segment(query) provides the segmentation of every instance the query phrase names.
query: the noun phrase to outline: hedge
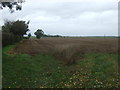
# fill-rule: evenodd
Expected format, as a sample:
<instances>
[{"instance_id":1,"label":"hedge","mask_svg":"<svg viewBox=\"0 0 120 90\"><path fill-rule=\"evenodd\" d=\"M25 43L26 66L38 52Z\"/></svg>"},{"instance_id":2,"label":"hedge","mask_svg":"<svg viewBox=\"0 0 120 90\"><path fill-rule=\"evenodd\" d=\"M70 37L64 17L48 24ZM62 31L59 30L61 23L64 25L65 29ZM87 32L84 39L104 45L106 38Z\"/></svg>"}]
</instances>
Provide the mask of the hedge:
<instances>
[{"instance_id":1,"label":"hedge","mask_svg":"<svg viewBox=\"0 0 120 90\"><path fill-rule=\"evenodd\" d=\"M17 35L15 35L11 33L9 33L3 32L2 35L2 44L3 48L4 46L13 44L20 41L21 39L22 41L22 37Z\"/></svg>"}]
</instances>

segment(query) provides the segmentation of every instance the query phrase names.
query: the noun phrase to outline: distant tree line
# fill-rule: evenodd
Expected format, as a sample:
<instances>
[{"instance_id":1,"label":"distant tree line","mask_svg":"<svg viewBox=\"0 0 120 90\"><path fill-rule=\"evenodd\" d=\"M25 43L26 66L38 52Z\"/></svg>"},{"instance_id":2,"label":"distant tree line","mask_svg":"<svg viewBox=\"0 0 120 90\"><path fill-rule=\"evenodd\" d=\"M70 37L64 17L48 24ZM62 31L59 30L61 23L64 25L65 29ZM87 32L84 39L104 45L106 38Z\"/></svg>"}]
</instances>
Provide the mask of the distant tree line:
<instances>
[{"instance_id":1,"label":"distant tree line","mask_svg":"<svg viewBox=\"0 0 120 90\"><path fill-rule=\"evenodd\" d=\"M47 34L43 35L43 37L63 37L60 35L45 35Z\"/></svg>"},{"instance_id":2,"label":"distant tree line","mask_svg":"<svg viewBox=\"0 0 120 90\"><path fill-rule=\"evenodd\" d=\"M13 44L18 42L22 40L25 34L27 34L28 30L29 32L28 26L29 22L26 23L25 21L21 21L17 20L18 21L5 21L4 25L2 27L2 45L4 46ZM29 36L30 38L30 35Z\"/></svg>"},{"instance_id":3,"label":"distant tree line","mask_svg":"<svg viewBox=\"0 0 120 90\"><path fill-rule=\"evenodd\" d=\"M42 37L61 37L63 36L57 35L47 35L43 33L45 32L41 29L39 29L33 34L35 34L37 39L41 38Z\"/></svg>"}]
</instances>

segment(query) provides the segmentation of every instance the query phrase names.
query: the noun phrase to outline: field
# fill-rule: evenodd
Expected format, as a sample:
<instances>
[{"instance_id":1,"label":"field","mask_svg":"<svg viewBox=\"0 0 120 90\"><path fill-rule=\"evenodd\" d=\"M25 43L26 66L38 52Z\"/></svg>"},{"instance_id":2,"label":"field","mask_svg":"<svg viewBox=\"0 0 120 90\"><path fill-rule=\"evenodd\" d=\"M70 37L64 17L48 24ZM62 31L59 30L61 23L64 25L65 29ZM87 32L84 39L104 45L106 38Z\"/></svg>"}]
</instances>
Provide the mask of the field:
<instances>
[{"instance_id":1,"label":"field","mask_svg":"<svg viewBox=\"0 0 120 90\"><path fill-rule=\"evenodd\" d=\"M26 88L62 88L60 87L67 88L117 88L120 84L118 83L119 79L118 66L118 39L116 38L42 38L40 39L34 39L24 40L17 44L8 46L3 48L3 87L6 88L17 88L21 87Z\"/></svg>"}]
</instances>

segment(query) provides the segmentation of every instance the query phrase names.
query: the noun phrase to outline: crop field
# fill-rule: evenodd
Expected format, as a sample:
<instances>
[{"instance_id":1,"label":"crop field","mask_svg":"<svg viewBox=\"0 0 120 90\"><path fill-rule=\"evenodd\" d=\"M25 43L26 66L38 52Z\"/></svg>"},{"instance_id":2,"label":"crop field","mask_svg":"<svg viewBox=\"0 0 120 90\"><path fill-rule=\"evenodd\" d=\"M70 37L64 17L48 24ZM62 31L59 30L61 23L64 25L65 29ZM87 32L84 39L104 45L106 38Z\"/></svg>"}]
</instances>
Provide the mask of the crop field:
<instances>
[{"instance_id":1,"label":"crop field","mask_svg":"<svg viewBox=\"0 0 120 90\"><path fill-rule=\"evenodd\" d=\"M19 87L26 88L117 88L120 86L119 81L118 58L119 60L118 49L118 38L91 38L93 37L86 38L80 37L82 38L54 38L28 39L21 41L21 42L14 45L7 46L3 48L3 88L21 88Z\"/></svg>"}]
</instances>

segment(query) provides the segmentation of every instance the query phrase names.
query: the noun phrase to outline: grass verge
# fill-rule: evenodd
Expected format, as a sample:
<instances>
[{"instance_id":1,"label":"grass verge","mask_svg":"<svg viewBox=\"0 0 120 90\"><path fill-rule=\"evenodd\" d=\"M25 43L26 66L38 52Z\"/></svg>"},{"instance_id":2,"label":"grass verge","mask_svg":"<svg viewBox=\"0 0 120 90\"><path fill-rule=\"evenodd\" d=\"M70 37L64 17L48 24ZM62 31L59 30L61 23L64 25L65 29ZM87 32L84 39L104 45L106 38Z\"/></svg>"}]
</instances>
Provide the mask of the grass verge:
<instances>
[{"instance_id":1,"label":"grass verge","mask_svg":"<svg viewBox=\"0 0 120 90\"><path fill-rule=\"evenodd\" d=\"M27 54L18 54L14 55L6 53L11 49L14 48L14 45L12 45L3 48L3 54L2 52L3 58L3 82L3 88L48 88L60 88L58 87L68 88L72 87L73 88L117 88L118 86L118 55L105 53L86 53L83 59L82 60L78 60L76 64L68 66L63 64L63 62L52 57L53 56L41 54L32 56Z\"/></svg>"}]
</instances>

